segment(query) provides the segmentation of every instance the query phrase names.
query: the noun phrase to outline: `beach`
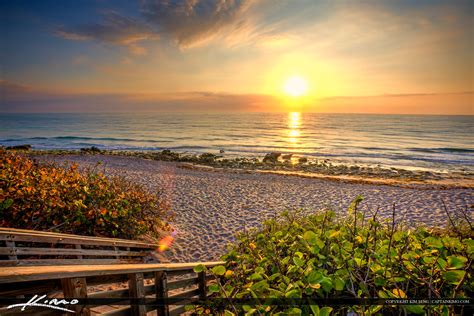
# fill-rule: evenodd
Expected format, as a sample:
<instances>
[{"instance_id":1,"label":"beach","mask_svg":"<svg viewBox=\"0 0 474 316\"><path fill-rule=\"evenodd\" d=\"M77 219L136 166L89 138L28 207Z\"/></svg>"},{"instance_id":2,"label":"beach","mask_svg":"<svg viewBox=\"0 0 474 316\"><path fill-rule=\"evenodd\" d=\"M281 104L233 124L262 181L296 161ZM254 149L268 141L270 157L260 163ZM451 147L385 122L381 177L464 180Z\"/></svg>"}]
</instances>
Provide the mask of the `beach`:
<instances>
[{"instance_id":1,"label":"beach","mask_svg":"<svg viewBox=\"0 0 474 316\"><path fill-rule=\"evenodd\" d=\"M74 162L81 167L94 167L108 175L120 175L145 186L152 192L158 192L175 215L171 223L177 232L174 244L163 254L169 261L180 262L215 260L225 253L227 244L233 242L236 234L254 228L260 227L263 221L277 216L284 210L300 209L306 214L323 209L330 209L344 215L352 200L360 195L364 197L361 208L370 212L377 210L380 217L391 218L393 207L395 207L396 220L414 228L422 225L432 228L445 227L450 224L443 205L450 211L467 210L471 217L474 201L474 191L470 188L452 187L448 188L434 185L390 185L298 176L214 168L203 168L184 163L161 161L132 157L101 155L77 155L33 155L39 161L53 161L60 164Z\"/></svg>"}]
</instances>

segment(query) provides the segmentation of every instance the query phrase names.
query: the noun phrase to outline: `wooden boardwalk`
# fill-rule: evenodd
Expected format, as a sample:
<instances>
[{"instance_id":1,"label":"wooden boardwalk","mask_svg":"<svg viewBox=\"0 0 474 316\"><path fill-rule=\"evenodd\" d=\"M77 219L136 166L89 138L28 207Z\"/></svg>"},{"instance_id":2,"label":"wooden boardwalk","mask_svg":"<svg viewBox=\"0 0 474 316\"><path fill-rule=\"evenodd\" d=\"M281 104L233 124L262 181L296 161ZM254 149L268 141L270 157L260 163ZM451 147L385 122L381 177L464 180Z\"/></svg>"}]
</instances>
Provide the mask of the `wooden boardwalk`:
<instances>
[{"instance_id":1,"label":"wooden boardwalk","mask_svg":"<svg viewBox=\"0 0 474 316\"><path fill-rule=\"evenodd\" d=\"M0 228L0 241L5 244L0 249L0 285L0 298L24 298L24 304L34 295L47 295L48 299L54 298L77 299L114 299L121 304L68 305L67 308L74 309L77 315L179 315L185 311L184 304L207 297L207 284L214 282L213 277L203 272L195 273L192 268L201 264L208 268L225 263L219 262L168 263L142 263L147 257L147 252L154 251L157 245L125 240L78 236L63 234L24 231ZM42 315L58 315L57 311L42 307L28 307L29 314ZM8 309L4 306L0 308L0 315L14 315L21 314L19 308ZM132 304L133 300L146 301L147 304ZM165 304L166 299L170 299L169 304ZM98 247L110 248L104 250ZM125 247L124 251L118 247Z\"/></svg>"}]
</instances>

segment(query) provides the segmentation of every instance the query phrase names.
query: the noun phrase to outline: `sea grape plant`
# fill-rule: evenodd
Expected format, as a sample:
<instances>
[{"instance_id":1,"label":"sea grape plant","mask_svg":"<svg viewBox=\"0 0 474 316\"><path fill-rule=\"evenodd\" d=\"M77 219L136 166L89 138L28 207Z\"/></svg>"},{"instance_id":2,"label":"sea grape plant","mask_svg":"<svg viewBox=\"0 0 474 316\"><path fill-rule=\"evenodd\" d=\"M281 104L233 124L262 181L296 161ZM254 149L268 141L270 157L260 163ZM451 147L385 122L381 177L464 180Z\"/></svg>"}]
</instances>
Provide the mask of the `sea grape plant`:
<instances>
[{"instance_id":1,"label":"sea grape plant","mask_svg":"<svg viewBox=\"0 0 474 316\"><path fill-rule=\"evenodd\" d=\"M322 211L305 217L297 212L283 212L279 218L265 222L262 229L241 233L236 244L230 246L228 253L222 257L226 265L214 267L208 272L217 276L217 282L209 286L209 291L220 297L229 299L229 304L223 309L216 308L213 312L228 315L236 314L255 315L322 315L355 313L359 315L422 314L427 313L445 315L462 312L462 307L450 306L407 305L399 306L382 305L326 306L311 303L311 299L324 298L466 298L473 297L474 281L472 277L472 262L474 258L474 241L470 228L461 234L453 234L448 231L432 231L422 227L410 229L395 221L395 208L392 220L379 220L376 213L371 216L358 210L358 204L363 200L359 197L352 204L347 215L342 218L331 211ZM291 306L280 306L265 303L268 298L285 298L308 299L310 303ZM232 299L247 298L257 300L258 304L233 304ZM199 266L197 272L206 268ZM468 227L472 228L467 216ZM195 309L201 312L206 309Z\"/></svg>"},{"instance_id":2,"label":"sea grape plant","mask_svg":"<svg viewBox=\"0 0 474 316\"><path fill-rule=\"evenodd\" d=\"M77 165L59 166L48 163L38 163L20 154L0 150L0 225L4 227L20 228L38 230L46 230L84 235L91 235L132 239L146 234L152 237L157 236L161 230L168 228L166 221L170 214L165 205L157 194L152 194L143 187L119 177L108 177L94 169L79 170Z\"/></svg>"}]
</instances>

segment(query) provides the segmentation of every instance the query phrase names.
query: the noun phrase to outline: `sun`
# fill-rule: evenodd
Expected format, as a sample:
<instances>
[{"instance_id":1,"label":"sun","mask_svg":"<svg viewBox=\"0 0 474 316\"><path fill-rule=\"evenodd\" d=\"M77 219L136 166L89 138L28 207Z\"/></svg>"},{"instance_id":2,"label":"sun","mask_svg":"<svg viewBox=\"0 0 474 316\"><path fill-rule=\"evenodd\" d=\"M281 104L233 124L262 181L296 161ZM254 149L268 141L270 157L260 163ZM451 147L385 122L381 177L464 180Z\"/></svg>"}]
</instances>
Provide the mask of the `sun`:
<instances>
[{"instance_id":1,"label":"sun","mask_svg":"<svg viewBox=\"0 0 474 316\"><path fill-rule=\"evenodd\" d=\"M294 97L298 97L302 96L306 94L308 89L308 85L307 81L303 78L299 76L292 76L285 81L284 88L284 92L288 95Z\"/></svg>"}]
</instances>

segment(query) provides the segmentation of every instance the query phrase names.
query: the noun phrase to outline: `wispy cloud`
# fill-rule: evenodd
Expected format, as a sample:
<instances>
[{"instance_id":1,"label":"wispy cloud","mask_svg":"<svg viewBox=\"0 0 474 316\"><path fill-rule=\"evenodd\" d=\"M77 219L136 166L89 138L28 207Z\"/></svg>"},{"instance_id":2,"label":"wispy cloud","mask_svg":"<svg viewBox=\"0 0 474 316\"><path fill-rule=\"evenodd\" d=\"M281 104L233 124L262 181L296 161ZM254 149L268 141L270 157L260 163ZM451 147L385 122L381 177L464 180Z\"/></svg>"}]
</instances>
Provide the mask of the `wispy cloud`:
<instances>
[{"instance_id":1,"label":"wispy cloud","mask_svg":"<svg viewBox=\"0 0 474 316\"><path fill-rule=\"evenodd\" d=\"M285 39L285 34L288 29L300 24L310 22L301 18L301 12L308 16L307 3L298 3L292 6L285 2L277 4L269 0L179 0L175 1L163 0L141 0L139 18L129 18L114 11L103 13L104 20L99 23L70 26L64 26L56 30L56 34L66 39L79 41L92 40L131 47L132 52L139 42L149 40L165 39L174 43L181 48L189 48L203 45L215 40L230 46L252 43L257 43ZM296 14L284 16L289 8Z\"/></svg>"},{"instance_id":2,"label":"wispy cloud","mask_svg":"<svg viewBox=\"0 0 474 316\"><path fill-rule=\"evenodd\" d=\"M157 27L160 33L165 35L177 42L179 46L187 47L210 39L223 30L231 26L236 26L252 3L250 0L227 0L209 1L205 0L159 1L145 0L142 4L142 13L147 21Z\"/></svg>"},{"instance_id":3,"label":"wispy cloud","mask_svg":"<svg viewBox=\"0 0 474 316\"><path fill-rule=\"evenodd\" d=\"M266 111L269 105L274 105L279 101L273 96L254 94L239 94L198 91L177 93L72 93L35 89L29 86L0 79L0 113L29 112L92 112L129 111L133 108L133 111L194 111L199 110L222 111Z\"/></svg>"},{"instance_id":4,"label":"wispy cloud","mask_svg":"<svg viewBox=\"0 0 474 316\"><path fill-rule=\"evenodd\" d=\"M147 24L131 18L125 17L114 11L108 11L103 13L104 21L100 23L79 25L70 27L63 26L56 30L56 35L64 38L70 40L82 41L87 40L96 40L108 43L127 46L132 54L141 55L146 54L145 48L140 46L139 43L146 40L154 40L159 38L159 35Z\"/></svg>"},{"instance_id":5,"label":"wispy cloud","mask_svg":"<svg viewBox=\"0 0 474 316\"><path fill-rule=\"evenodd\" d=\"M287 111L283 100L274 96L262 94L240 94L216 92L198 91L171 93L73 93L39 90L26 85L0 80L0 112L126 112L130 111L139 112L162 111L257 111L261 112L270 111ZM474 95L473 91L453 93L429 93L389 94L357 97L345 96L315 99L303 110L313 112L340 113L380 113L403 114L451 114L474 115L472 103Z\"/></svg>"}]
</instances>

